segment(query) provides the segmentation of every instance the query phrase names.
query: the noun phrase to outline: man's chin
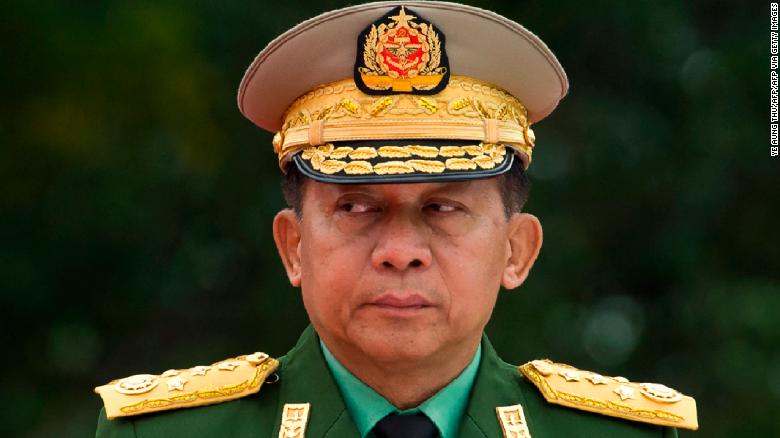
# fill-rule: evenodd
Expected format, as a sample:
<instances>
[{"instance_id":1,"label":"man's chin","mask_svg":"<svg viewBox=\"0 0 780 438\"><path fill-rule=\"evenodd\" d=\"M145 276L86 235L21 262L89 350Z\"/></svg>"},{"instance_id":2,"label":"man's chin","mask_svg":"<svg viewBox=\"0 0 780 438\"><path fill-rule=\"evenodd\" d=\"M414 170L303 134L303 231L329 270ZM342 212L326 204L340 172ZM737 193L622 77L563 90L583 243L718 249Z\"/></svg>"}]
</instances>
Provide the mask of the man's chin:
<instances>
[{"instance_id":1,"label":"man's chin","mask_svg":"<svg viewBox=\"0 0 780 438\"><path fill-rule=\"evenodd\" d=\"M415 323L405 327L374 327L362 328L351 336L355 346L364 352L367 358L378 363L386 363L390 364L402 362L407 363L415 363L426 360L436 353L440 348L438 337L435 333L416 326Z\"/></svg>"}]
</instances>

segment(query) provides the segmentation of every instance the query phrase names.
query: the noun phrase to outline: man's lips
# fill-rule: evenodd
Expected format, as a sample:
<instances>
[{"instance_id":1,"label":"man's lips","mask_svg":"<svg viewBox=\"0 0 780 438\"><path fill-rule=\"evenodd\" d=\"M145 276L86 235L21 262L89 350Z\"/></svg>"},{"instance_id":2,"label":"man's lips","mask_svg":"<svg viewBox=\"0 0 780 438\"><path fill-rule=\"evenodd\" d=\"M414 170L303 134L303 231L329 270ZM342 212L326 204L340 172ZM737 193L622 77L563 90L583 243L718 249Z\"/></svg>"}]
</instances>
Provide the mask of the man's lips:
<instances>
[{"instance_id":1,"label":"man's lips","mask_svg":"<svg viewBox=\"0 0 780 438\"><path fill-rule=\"evenodd\" d=\"M409 310L433 306L433 303L417 293L386 293L367 303L368 305L391 310L395 309L402 310L410 309Z\"/></svg>"}]
</instances>

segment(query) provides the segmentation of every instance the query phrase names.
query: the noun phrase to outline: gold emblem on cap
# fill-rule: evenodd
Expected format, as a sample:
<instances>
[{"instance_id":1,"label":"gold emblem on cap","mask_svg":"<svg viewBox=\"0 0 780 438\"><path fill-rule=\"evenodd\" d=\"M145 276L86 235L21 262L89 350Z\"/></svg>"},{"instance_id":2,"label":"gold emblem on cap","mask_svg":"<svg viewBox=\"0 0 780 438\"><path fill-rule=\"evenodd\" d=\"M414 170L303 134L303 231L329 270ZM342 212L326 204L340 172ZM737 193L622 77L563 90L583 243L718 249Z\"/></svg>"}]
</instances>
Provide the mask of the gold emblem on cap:
<instances>
[{"instance_id":1,"label":"gold emblem on cap","mask_svg":"<svg viewBox=\"0 0 780 438\"><path fill-rule=\"evenodd\" d=\"M140 375L135 375L119 380L114 386L115 390L120 393L129 395L140 394L148 392L155 388L158 383L157 376L146 374L138 374Z\"/></svg>"},{"instance_id":2,"label":"gold emblem on cap","mask_svg":"<svg viewBox=\"0 0 780 438\"><path fill-rule=\"evenodd\" d=\"M358 53L358 60L362 59L362 66L357 68L362 82L369 90L380 91L407 92L431 90L437 87L445 77L448 68L442 65L442 45L440 36L431 23L413 21L419 17L407 15L405 7L401 6L397 15L387 17L390 21L386 23L372 24L362 43L362 58Z\"/></svg>"}]
</instances>

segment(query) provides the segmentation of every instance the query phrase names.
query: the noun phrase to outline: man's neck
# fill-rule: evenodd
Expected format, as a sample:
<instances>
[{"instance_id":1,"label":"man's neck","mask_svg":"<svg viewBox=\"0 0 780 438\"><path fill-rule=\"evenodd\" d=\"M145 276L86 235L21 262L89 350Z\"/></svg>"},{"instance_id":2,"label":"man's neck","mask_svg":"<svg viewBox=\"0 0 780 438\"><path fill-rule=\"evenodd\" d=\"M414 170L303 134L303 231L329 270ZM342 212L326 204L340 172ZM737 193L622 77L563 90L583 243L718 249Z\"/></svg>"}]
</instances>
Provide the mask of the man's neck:
<instances>
[{"instance_id":1,"label":"man's neck","mask_svg":"<svg viewBox=\"0 0 780 438\"><path fill-rule=\"evenodd\" d=\"M404 360L381 362L373 360L362 352L349 347L345 348L337 342L322 339L328 349L339 362L343 366L364 383L386 399L400 410L417 407L451 382L468 366L475 354L481 338L466 344L460 344L455 348L439 352L431 357L415 361Z\"/></svg>"}]
</instances>

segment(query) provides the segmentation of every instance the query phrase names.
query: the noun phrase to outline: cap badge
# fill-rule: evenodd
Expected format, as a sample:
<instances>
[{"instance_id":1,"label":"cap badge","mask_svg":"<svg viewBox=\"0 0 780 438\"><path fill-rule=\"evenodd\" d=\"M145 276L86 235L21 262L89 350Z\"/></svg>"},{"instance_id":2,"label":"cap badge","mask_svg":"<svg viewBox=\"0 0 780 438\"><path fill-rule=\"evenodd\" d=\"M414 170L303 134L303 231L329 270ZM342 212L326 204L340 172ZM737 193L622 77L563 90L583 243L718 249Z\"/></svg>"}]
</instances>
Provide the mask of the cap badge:
<instances>
[{"instance_id":1,"label":"cap badge","mask_svg":"<svg viewBox=\"0 0 780 438\"><path fill-rule=\"evenodd\" d=\"M389 12L363 31L358 38L357 57L354 71L355 83L365 94L382 95L404 93L427 95L439 93L447 84L450 76L449 65L445 50L445 37L433 25L412 11L400 5Z\"/></svg>"}]
</instances>

